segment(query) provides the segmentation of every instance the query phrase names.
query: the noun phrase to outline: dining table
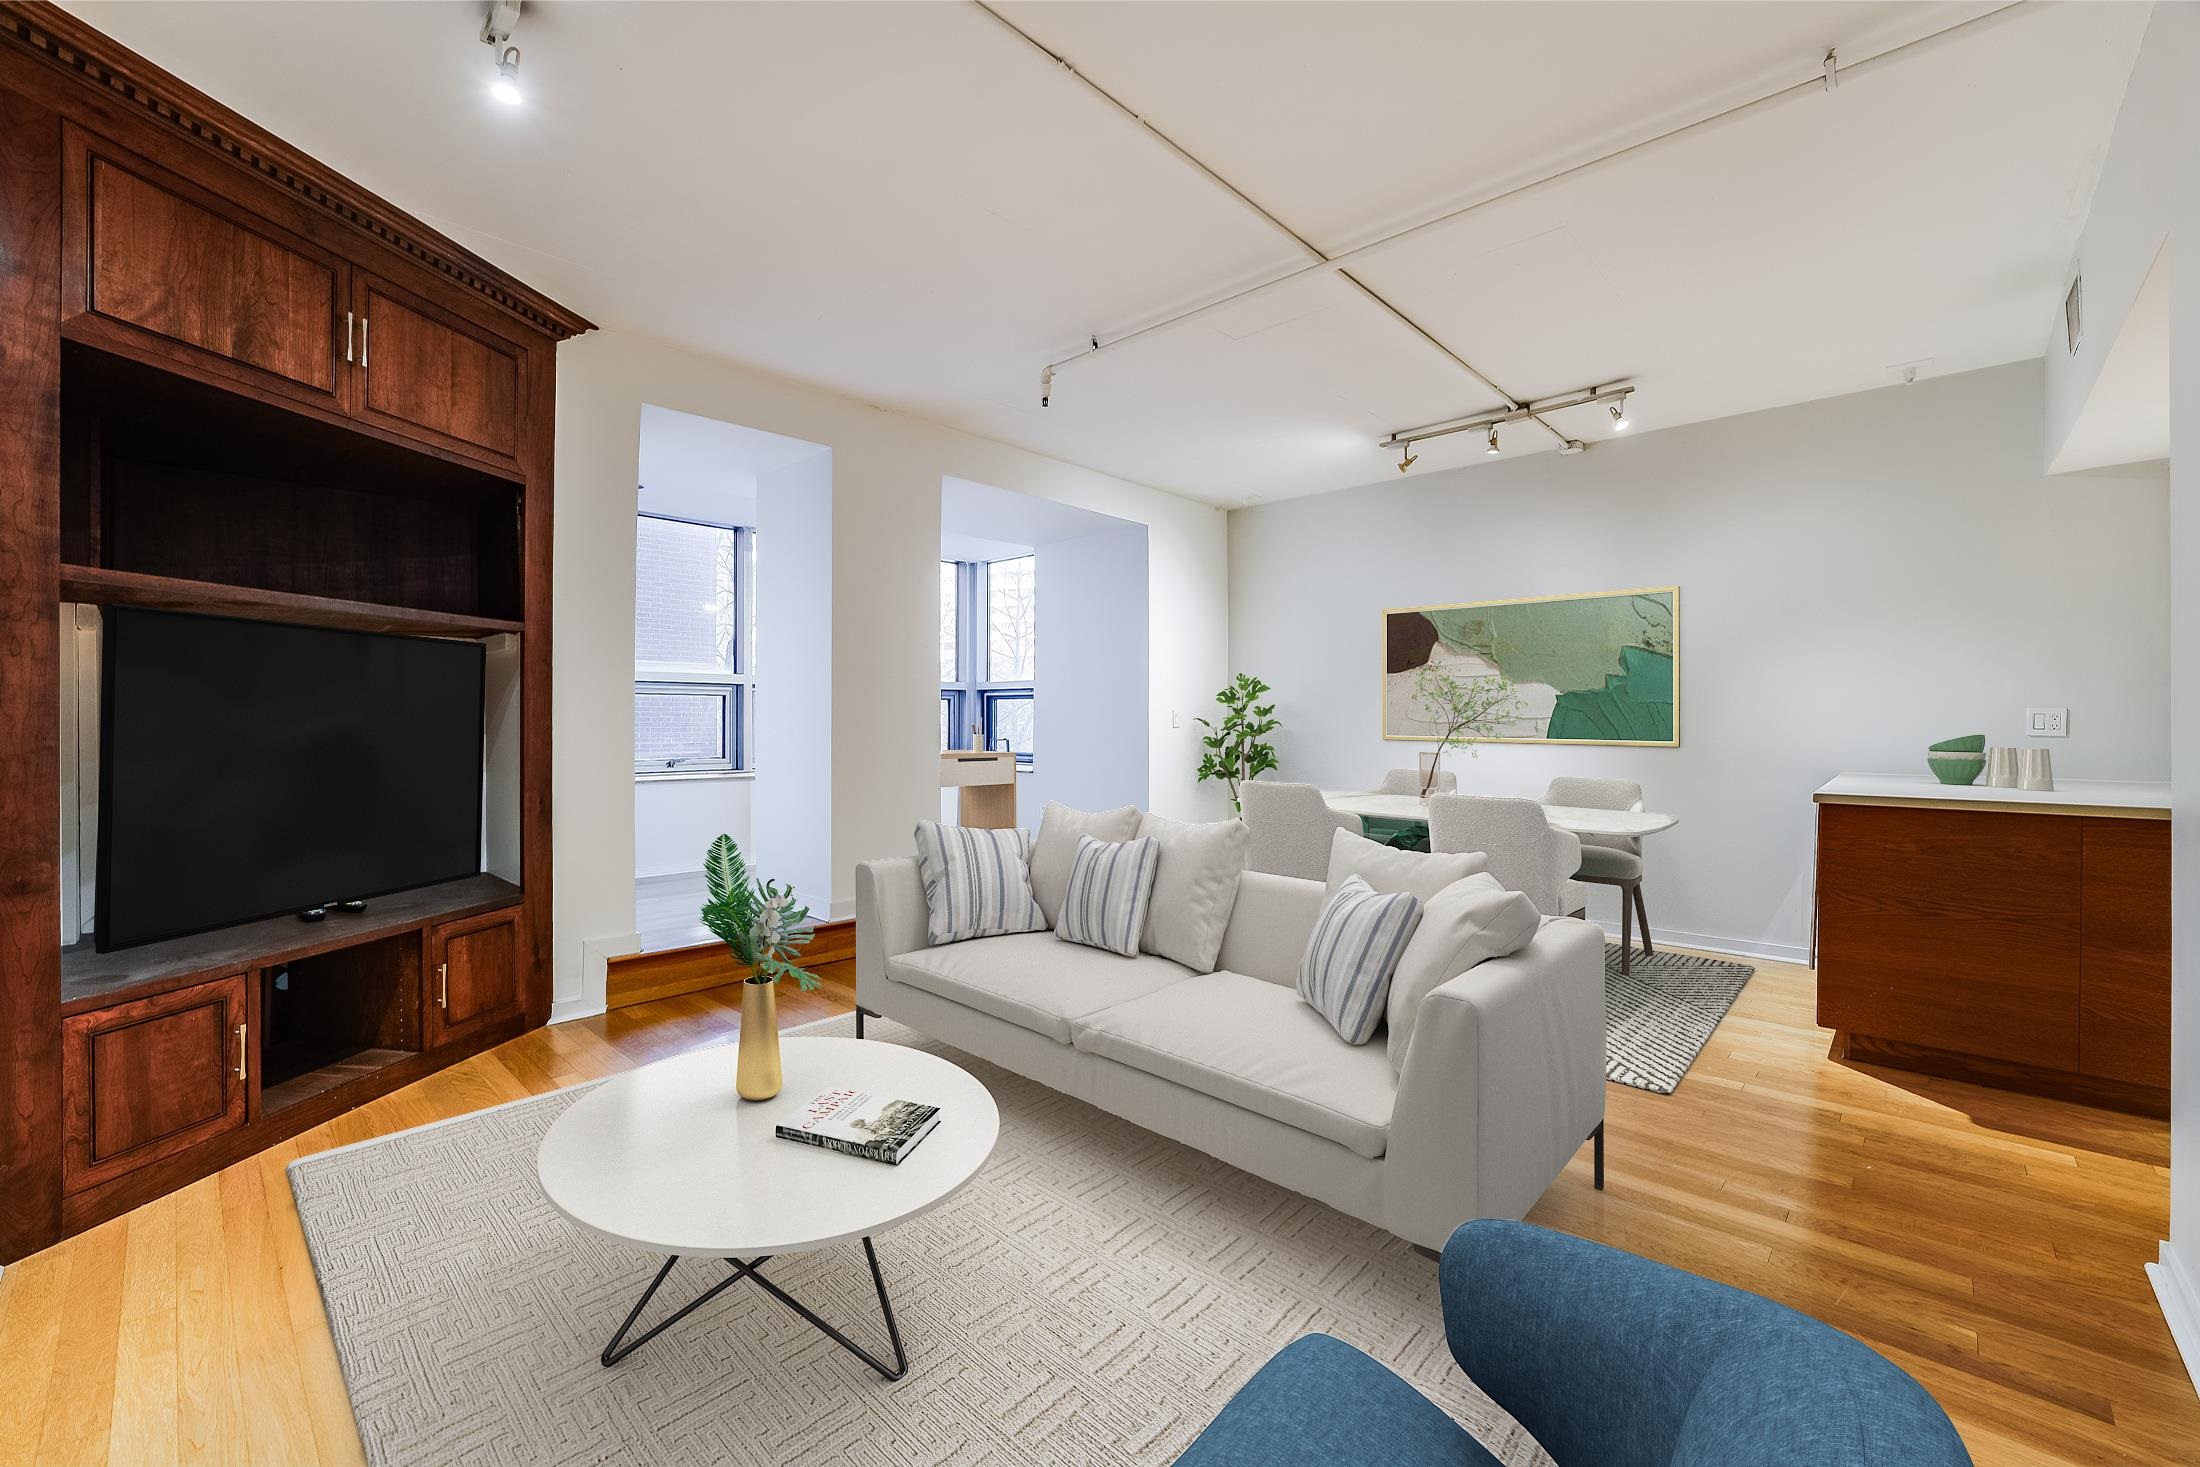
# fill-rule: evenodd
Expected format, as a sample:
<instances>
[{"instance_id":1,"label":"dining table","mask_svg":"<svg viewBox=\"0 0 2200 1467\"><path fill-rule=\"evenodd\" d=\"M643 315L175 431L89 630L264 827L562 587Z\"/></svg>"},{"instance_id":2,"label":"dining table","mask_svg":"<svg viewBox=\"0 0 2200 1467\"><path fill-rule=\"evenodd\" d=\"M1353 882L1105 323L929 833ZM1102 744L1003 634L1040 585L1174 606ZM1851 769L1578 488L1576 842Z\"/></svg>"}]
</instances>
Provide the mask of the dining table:
<instances>
[{"instance_id":1,"label":"dining table","mask_svg":"<svg viewBox=\"0 0 2200 1467\"><path fill-rule=\"evenodd\" d=\"M1428 802L1416 795L1360 791L1323 791L1323 799L1335 812L1359 817L1368 837L1390 843L1417 835L1424 849L1427 841ZM1665 831L1678 823L1678 816L1660 813L1544 804L1545 819L1554 827L1579 835L1638 838Z\"/></svg>"}]
</instances>

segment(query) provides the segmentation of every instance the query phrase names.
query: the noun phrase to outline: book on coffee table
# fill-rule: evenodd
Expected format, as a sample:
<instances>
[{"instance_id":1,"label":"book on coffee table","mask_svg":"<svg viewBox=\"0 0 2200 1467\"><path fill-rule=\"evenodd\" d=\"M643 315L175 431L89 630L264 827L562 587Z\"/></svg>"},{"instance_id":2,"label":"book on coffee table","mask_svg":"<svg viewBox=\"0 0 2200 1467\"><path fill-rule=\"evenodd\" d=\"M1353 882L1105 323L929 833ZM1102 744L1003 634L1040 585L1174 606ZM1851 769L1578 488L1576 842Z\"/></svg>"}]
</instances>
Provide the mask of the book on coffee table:
<instances>
[{"instance_id":1,"label":"book on coffee table","mask_svg":"<svg viewBox=\"0 0 2200 1467\"><path fill-rule=\"evenodd\" d=\"M837 1089L821 1094L808 1103L797 1122L775 1126L777 1137L897 1166L937 1125L940 1115L938 1107L909 1100L894 1099L854 1089Z\"/></svg>"}]
</instances>

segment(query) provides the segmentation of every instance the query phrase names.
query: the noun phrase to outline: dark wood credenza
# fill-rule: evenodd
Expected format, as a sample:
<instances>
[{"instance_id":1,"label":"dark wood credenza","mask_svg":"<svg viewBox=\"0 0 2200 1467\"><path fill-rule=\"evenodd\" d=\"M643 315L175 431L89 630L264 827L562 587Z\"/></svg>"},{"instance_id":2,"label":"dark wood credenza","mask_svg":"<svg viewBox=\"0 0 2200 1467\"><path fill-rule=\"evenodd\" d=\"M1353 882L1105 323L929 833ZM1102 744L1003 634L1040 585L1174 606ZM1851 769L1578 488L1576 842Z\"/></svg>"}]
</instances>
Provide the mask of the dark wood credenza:
<instances>
[{"instance_id":1,"label":"dark wood credenza","mask_svg":"<svg viewBox=\"0 0 2200 1467\"><path fill-rule=\"evenodd\" d=\"M17 1258L547 1019L549 1010L551 478L556 345L590 323L55 7L0 2L0 1190L0 1262ZM144 606L362 630L484 639L515 669L518 766L491 770L504 871L385 898L312 927L288 918L103 955L62 943L60 848L62 605Z\"/></svg>"},{"instance_id":2,"label":"dark wood credenza","mask_svg":"<svg viewBox=\"0 0 2200 1467\"><path fill-rule=\"evenodd\" d=\"M2159 1116L2168 1115L2170 974L2170 828L2166 791L2147 786L2066 783L2054 794L1940 785L1847 775L1817 792L1818 1023L1836 1031L1836 1052L1845 1058Z\"/></svg>"}]
</instances>

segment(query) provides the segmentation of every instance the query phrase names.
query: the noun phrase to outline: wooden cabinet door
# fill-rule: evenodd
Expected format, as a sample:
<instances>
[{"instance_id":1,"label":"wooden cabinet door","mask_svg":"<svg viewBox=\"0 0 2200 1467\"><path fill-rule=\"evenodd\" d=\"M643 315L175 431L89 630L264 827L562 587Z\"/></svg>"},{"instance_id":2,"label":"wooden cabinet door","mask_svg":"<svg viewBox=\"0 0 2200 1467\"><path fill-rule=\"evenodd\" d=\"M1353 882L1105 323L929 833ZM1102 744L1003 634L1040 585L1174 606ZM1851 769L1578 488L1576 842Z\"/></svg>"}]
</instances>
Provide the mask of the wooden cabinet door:
<instances>
[{"instance_id":1,"label":"wooden cabinet door","mask_svg":"<svg viewBox=\"0 0 2200 1467\"><path fill-rule=\"evenodd\" d=\"M356 309L360 324L360 375L357 417L432 444L505 466L513 465L519 438L518 414L523 392L524 350L515 343L376 278L360 276Z\"/></svg>"},{"instance_id":2,"label":"wooden cabinet door","mask_svg":"<svg viewBox=\"0 0 2200 1467\"><path fill-rule=\"evenodd\" d=\"M341 412L346 401L350 270L340 259L172 173L73 127L66 132L63 319L90 318L71 332L106 347L276 396L303 399Z\"/></svg>"},{"instance_id":3,"label":"wooden cabinet door","mask_svg":"<svg viewBox=\"0 0 2200 1467\"><path fill-rule=\"evenodd\" d=\"M433 1047L466 1038L471 1032L517 1013L520 1008L518 911L506 910L443 924L430 931L426 1013L429 1045Z\"/></svg>"},{"instance_id":4,"label":"wooden cabinet door","mask_svg":"<svg viewBox=\"0 0 2200 1467\"><path fill-rule=\"evenodd\" d=\"M2078 1069L2080 821L2067 816L1821 804L1818 808L1818 1023L1846 1033L2065 1071Z\"/></svg>"},{"instance_id":5,"label":"wooden cabinet door","mask_svg":"<svg viewBox=\"0 0 2200 1467\"><path fill-rule=\"evenodd\" d=\"M2170 1084L2171 884L2170 822L2150 820L2086 818L2083 845L2079 1068L2082 1074L2166 1090Z\"/></svg>"},{"instance_id":6,"label":"wooden cabinet door","mask_svg":"<svg viewBox=\"0 0 2200 1467\"><path fill-rule=\"evenodd\" d=\"M249 1096L245 975L237 974L98 1011L68 1016L63 1022L64 1190L74 1193L246 1124Z\"/></svg>"}]
</instances>

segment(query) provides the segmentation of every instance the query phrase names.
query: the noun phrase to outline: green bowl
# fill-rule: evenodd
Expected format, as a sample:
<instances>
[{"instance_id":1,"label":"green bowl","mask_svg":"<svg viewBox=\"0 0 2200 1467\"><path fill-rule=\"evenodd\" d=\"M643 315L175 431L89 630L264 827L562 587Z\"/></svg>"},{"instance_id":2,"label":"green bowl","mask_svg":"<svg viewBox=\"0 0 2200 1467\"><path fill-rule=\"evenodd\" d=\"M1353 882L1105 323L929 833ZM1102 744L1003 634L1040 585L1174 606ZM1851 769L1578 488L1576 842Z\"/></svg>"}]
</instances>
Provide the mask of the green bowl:
<instances>
[{"instance_id":1,"label":"green bowl","mask_svg":"<svg viewBox=\"0 0 2200 1467\"><path fill-rule=\"evenodd\" d=\"M1929 746L1929 751L1935 753L1944 753L1983 754L1986 747L1986 735L1976 734L1942 741Z\"/></svg>"},{"instance_id":2,"label":"green bowl","mask_svg":"<svg viewBox=\"0 0 2200 1467\"><path fill-rule=\"evenodd\" d=\"M1969 785L1975 783L1983 772L1985 762L1983 753L1967 755L1949 755L1936 753L1928 756L1929 768L1940 782L1947 785Z\"/></svg>"}]
</instances>

